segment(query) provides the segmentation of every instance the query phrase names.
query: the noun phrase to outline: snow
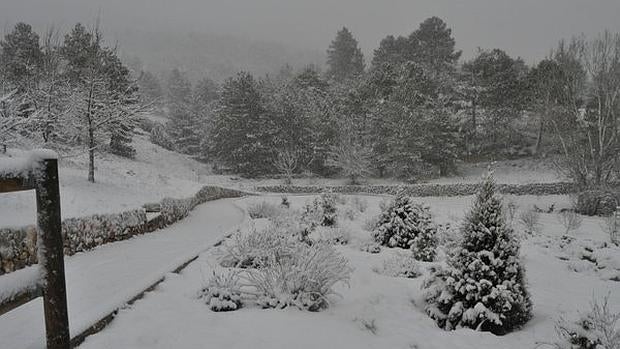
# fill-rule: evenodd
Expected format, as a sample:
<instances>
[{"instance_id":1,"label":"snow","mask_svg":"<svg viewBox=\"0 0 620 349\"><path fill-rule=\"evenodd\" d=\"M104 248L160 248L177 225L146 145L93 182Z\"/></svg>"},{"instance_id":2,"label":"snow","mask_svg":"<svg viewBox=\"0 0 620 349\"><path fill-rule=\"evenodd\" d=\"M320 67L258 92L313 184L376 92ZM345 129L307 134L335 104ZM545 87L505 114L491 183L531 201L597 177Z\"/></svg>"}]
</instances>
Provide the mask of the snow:
<instances>
[{"instance_id":1,"label":"snow","mask_svg":"<svg viewBox=\"0 0 620 349\"><path fill-rule=\"evenodd\" d=\"M235 204L233 198L209 202L199 206L184 220L163 230L135 237L131 239L104 245L90 251L65 258L70 328L73 337L115 309L122 306L133 297L158 280L164 275L187 261L216 242L244 221L244 214ZM42 308L42 299L39 298L0 317L0 348L44 348L44 326Z\"/></svg>"},{"instance_id":2,"label":"snow","mask_svg":"<svg viewBox=\"0 0 620 349\"><path fill-rule=\"evenodd\" d=\"M79 217L96 214L115 213L137 208L148 202L158 202L165 197L181 198L193 196L204 185L217 183L209 179L210 170L207 166L182 155L165 150L149 142L147 137L143 135L134 138L134 145L137 150L137 158L133 160L106 154L97 154L95 180L94 184L87 181L87 154L74 157L61 158L59 164L59 172L61 199L61 211L63 218ZM0 202L0 226L22 226L36 223L36 203L34 191L27 192L1 193ZM5 159L0 155L0 165Z\"/></svg>"},{"instance_id":3,"label":"snow","mask_svg":"<svg viewBox=\"0 0 620 349\"><path fill-rule=\"evenodd\" d=\"M26 176L33 172L32 171L37 170L42 160L53 159L57 159L58 155L52 150L40 149L30 151L26 152L17 150L7 151L7 154L0 155L0 175L7 176Z\"/></svg>"},{"instance_id":4,"label":"snow","mask_svg":"<svg viewBox=\"0 0 620 349\"><path fill-rule=\"evenodd\" d=\"M42 285L43 279L43 274L39 265L34 265L11 273L0 276L0 303L13 300L18 294L26 292L34 292Z\"/></svg>"},{"instance_id":5,"label":"snow","mask_svg":"<svg viewBox=\"0 0 620 349\"><path fill-rule=\"evenodd\" d=\"M541 343L553 343L556 339L554 327L558 317L575 318L580 310L588 309L593 296L610 295L610 304L613 310L620 310L620 282L614 282L594 273L572 271L566 261L557 257L561 250L559 242L564 230L552 214L542 214L541 234L522 240L522 257L534 306L534 317L520 330L501 337L467 329L446 332L438 328L425 312L420 288L423 277L414 279L396 278L378 274L374 270L398 253L399 249L384 249L378 254L370 254L360 251L359 246L370 236L368 231L355 230L350 245L337 247L348 259L355 269L348 288L343 285L335 289L343 298L332 298L330 309L317 313L303 312L295 309L265 310L250 306L232 312L220 313L212 312L196 295L212 271L217 268L216 249L209 249L179 274L168 275L165 281L130 308L121 310L116 319L103 331L88 338L81 348L91 349L108 348L314 348L474 348L478 349L513 348L535 348ZM461 218L473 198L423 198L441 223L450 222ZM600 242L606 239L595 219L585 218L583 226L572 234L577 240L592 239ZM349 223L351 227L362 226L364 220L378 213L382 197L363 197L369 204L368 210ZM526 210L533 202L540 206L553 202L568 205L567 197L538 198L534 197L519 197L518 206ZM277 203L282 199L278 196L244 198L240 203L246 206L261 200ZM288 196L292 207L300 208L311 196ZM620 254L601 253L601 257L620 259ZM427 268L433 263L420 263L421 272L428 274Z\"/></svg>"}]
</instances>

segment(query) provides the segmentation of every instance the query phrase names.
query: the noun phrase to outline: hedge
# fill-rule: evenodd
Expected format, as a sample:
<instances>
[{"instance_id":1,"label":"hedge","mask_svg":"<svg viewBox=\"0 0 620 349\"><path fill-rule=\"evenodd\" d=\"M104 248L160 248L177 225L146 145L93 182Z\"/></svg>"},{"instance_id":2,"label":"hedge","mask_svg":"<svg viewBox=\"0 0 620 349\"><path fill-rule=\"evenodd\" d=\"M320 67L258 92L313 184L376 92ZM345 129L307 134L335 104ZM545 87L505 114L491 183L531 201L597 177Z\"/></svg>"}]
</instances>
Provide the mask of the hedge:
<instances>
[{"instance_id":1,"label":"hedge","mask_svg":"<svg viewBox=\"0 0 620 349\"><path fill-rule=\"evenodd\" d=\"M479 188L479 184L475 183L460 184L425 184L403 185L358 185L336 186L295 186L291 185L259 186L255 187L255 191L276 193L307 194L319 193L327 191L344 194L384 194L393 195L402 194L416 197L439 196L464 196L476 194ZM576 187L573 183L567 182L557 182L553 183L511 184L498 184L497 188L500 193L518 195L559 195L568 194L576 192Z\"/></svg>"},{"instance_id":2,"label":"hedge","mask_svg":"<svg viewBox=\"0 0 620 349\"><path fill-rule=\"evenodd\" d=\"M129 239L133 236L152 232L172 224L188 216L191 210L205 202L219 199L246 196L246 193L235 190L210 186L205 186L191 198L179 199L164 198L158 205L160 212L155 218L148 220L145 208L141 208L113 214L101 214L84 217L64 219L62 223L62 232L64 240L64 255L71 255L88 250L107 243ZM14 271L37 263L36 250L37 233L34 225L24 227L12 228L0 228L0 275Z\"/></svg>"}]
</instances>

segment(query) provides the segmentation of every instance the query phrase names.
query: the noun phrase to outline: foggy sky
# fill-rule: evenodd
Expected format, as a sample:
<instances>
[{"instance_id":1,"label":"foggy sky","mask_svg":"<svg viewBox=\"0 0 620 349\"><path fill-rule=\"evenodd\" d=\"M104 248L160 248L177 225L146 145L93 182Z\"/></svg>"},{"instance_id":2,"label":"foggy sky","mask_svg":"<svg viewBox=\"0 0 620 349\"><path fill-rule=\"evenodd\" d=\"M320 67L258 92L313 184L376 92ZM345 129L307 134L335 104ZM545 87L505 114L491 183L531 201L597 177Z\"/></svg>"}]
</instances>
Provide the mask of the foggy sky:
<instances>
[{"instance_id":1,"label":"foggy sky","mask_svg":"<svg viewBox=\"0 0 620 349\"><path fill-rule=\"evenodd\" d=\"M129 29L149 31L203 32L230 35L264 41L270 41L303 48L325 50L340 27L347 26L359 40L368 62L373 49L377 48L379 40L389 34L405 35L414 30L423 19L435 15L445 20L452 29L458 48L464 50L464 57L471 57L477 48L501 48L516 56L521 56L529 62L534 62L544 57L558 40L582 33L593 35L607 29L620 33L620 0L376 0L96 0L0 0L0 23L5 31L18 21L26 21L38 27L54 24L69 28L77 21L90 22L99 15L107 32L112 34L122 44L122 31Z\"/></svg>"}]
</instances>

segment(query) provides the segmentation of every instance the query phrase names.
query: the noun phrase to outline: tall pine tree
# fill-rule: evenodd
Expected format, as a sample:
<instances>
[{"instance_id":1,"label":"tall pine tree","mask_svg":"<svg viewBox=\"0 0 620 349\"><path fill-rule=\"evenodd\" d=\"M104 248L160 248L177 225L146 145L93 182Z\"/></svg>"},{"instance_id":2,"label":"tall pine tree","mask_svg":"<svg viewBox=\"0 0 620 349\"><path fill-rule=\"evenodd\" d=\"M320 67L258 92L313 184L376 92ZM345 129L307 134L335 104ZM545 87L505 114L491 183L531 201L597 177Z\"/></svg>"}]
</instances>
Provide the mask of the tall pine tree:
<instances>
[{"instance_id":1,"label":"tall pine tree","mask_svg":"<svg viewBox=\"0 0 620 349\"><path fill-rule=\"evenodd\" d=\"M358 45L357 41L346 27L343 27L337 34L335 39L331 43L327 52L328 75L338 81L340 81L360 75L364 70L364 60L362 52Z\"/></svg>"},{"instance_id":2,"label":"tall pine tree","mask_svg":"<svg viewBox=\"0 0 620 349\"><path fill-rule=\"evenodd\" d=\"M26 89L30 85L34 83L42 64L43 54L40 46L38 34L34 33L30 25L23 23L18 23L10 33L8 33L0 43L0 65L1 63L4 78L15 86L22 90Z\"/></svg>"},{"instance_id":3,"label":"tall pine tree","mask_svg":"<svg viewBox=\"0 0 620 349\"><path fill-rule=\"evenodd\" d=\"M211 157L223 165L246 176L256 176L273 171L272 161L273 157L272 150L274 127L272 122L266 113L264 100L260 92L259 83L248 72L241 72L234 78L228 79L223 85L212 125L209 134L209 152Z\"/></svg>"},{"instance_id":4,"label":"tall pine tree","mask_svg":"<svg viewBox=\"0 0 620 349\"><path fill-rule=\"evenodd\" d=\"M201 149L200 118L193 106L193 94L191 84L184 74L179 69L175 68L171 72L168 78L167 85L167 95L169 115L169 120L166 126L166 131L178 151L190 155L199 155Z\"/></svg>"}]
</instances>

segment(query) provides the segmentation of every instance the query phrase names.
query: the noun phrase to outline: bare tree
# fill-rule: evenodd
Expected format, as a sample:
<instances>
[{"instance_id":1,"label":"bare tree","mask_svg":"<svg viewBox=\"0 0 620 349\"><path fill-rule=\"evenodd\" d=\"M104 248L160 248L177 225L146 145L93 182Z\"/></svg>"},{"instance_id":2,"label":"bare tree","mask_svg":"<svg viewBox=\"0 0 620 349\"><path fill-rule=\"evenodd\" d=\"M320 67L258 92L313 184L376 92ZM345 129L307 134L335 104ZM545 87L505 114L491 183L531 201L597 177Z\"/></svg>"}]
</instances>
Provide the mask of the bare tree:
<instances>
[{"instance_id":1,"label":"bare tree","mask_svg":"<svg viewBox=\"0 0 620 349\"><path fill-rule=\"evenodd\" d=\"M285 175L285 181L288 186L292 183L292 176L295 170L297 169L300 156L299 152L287 149L283 150L277 149L276 156L273 162L274 167L281 173Z\"/></svg>"},{"instance_id":2,"label":"bare tree","mask_svg":"<svg viewBox=\"0 0 620 349\"><path fill-rule=\"evenodd\" d=\"M570 210L559 212L557 217L559 222L566 228L565 233L567 236L570 232L575 231L581 226L583 219L579 214L574 211Z\"/></svg>"},{"instance_id":3,"label":"bare tree","mask_svg":"<svg viewBox=\"0 0 620 349\"><path fill-rule=\"evenodd\" d=\"M582 37L573 39L568 45L561 43L555 56L563 69L563 106L557 112L553 124L559 139L564 159L560 162L560 169L580 186L601 186L616 178L620 167L620 160L617 155L620 150L620 34L612 34L605 32L595 39L588 41Z\"/></svg>"},{"instance_id":4,"label":"bare tree","mask_svg":"<svg viewBox=\"0 0 620 349\"><path fill-rule=\"evenodd\" d=\"M337 146L332 148L327 161L327 166L332 166L341 170L342 174L349 178L351 184L359 184L359 179L365 177L370 174L371 158L370 152L364 147L351 140L344 140Z\"/></svg>"}]
</instances>

